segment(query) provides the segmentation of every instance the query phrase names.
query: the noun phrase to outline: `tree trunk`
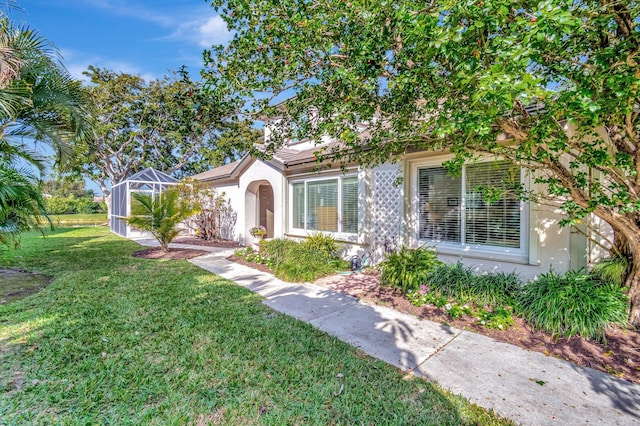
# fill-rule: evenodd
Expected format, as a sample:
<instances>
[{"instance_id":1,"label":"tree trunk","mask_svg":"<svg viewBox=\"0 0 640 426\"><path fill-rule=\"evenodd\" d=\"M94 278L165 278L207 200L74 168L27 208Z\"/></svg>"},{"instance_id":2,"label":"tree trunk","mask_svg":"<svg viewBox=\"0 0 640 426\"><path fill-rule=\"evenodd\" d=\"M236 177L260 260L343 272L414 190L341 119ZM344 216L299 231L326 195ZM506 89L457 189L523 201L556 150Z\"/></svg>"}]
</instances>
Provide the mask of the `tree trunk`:
<instances>
[{"instance_id":1,"label":"tree trunk","mask_svg":"<svg viewBox=\"0 0 640 426\"><path fill-rule=\"evenodd\" d=\"M111 226L111 212L112 214L111 207L111 200L112 196L110 192L108 192L104 197L104 201L106 205L107 209L107 226ZM103 190L103 194L105 193Z\"/></svg>"},{"instance_id":2,"label":"tree trunk","mask_svg":"<svg viewBox=\"0 0 640 426\"><path fill-rule=\"evenodd\" d=\"M630 240L624 233L616 231L614 239L614 245L612 249L612 256L618 256L628 258L628 268L626 272L625 285L628 288L629 306L630 304L628 322L636 327L640 326L640 235L634 235Z\"/></svg>"},{"instance_id":3,"label":"tree trunk","mask_svg":"<svg viewBox=\"0 0 640 426\"><path fill-rule=\"evenodd\" d=\"M640 326L640 236L636 235L629 239L621 233L616 233L614 244L615 249L618 250L619 255L626 257L629 261L629 265L625 282L626 287L629 289L628 294L630 306L629 313L629 323L635 326Z\"/></svg>"}]
</instances>

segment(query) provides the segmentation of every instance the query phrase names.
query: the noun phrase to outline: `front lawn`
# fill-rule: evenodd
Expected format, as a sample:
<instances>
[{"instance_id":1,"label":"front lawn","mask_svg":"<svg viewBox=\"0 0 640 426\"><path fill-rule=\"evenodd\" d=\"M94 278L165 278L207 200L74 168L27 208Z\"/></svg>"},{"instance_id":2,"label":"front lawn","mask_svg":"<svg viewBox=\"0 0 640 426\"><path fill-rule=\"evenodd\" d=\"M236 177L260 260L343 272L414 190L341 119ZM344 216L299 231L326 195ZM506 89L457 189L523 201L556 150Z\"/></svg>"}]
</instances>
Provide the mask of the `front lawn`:
<instances>
[{"instance_id":1,"label":"front lawn","mask_svg":"<svg viewBox=\"0 0 640 426\"><path fill-rule=\"evenodd\" d=\"M107 222L107 217L106 213L95 213L93 214L73 214L51 215L49 216L54 226L76 226L99 225L103 225Z\"/></svg>"},{"instance_id":2,"label":"front lawn","mask_svg":"<svg viewBox=\"0 0 640 426\"><path fill-rule=\"evenodd\" d=\"M0 267L21 268L54 276L54 282L36 295L0 307L0 419L8 424L95 423L126 424L420 424L504 424L502 420L422 380L404 377L402 372L299 321L277 313L262 304L260 297L241 287L183 261L155 261L130 257L140 246L112 235L104 228L79 229L60 229L45 239L34 233L23 237L21 250L15 252L0 248Z\"/></svg>"}]
</instances>

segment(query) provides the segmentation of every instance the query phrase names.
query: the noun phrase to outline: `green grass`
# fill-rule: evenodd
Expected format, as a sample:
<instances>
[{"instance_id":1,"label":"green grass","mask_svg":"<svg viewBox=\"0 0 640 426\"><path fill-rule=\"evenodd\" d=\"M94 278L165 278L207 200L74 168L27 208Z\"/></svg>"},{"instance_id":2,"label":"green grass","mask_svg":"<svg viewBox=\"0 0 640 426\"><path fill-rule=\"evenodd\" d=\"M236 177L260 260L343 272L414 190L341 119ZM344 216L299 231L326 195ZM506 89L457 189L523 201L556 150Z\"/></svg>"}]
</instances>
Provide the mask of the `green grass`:
<instances>
[{"instance_id":1,"label":"green grass","mask_svg":"<svg viewBox=\"0 0 640 426\"><path fill-rule=\"evenodd\" d=\"M274 424L504 424L503 420L418 378L405 378L399 370L374 359L304 323L274 312L262 304L260 297L228 281L200 269L184 261L150 261L129 256L140 246L110 234L106 228L59 229L45 239L36 234L24 235L20 251L0 250L0 266L22 268L54 276L54 281L40 293L0 307L0 418L3 424Z\"/></svg>"},{"instance_id":2,"label":"green grass","mask_svg":"<svg viewBox=\"0 0 640 426\"><path fill-rule=\"evenodd\" d=\"M54 226L59 226L64 225L68 226L73 225L75 226L80 225L84 226L91 225L103 225L106 223L107 217L106 213L96 213L94 214L74 214L52 215L49 216Z\"/></svg>"}]
</instances>

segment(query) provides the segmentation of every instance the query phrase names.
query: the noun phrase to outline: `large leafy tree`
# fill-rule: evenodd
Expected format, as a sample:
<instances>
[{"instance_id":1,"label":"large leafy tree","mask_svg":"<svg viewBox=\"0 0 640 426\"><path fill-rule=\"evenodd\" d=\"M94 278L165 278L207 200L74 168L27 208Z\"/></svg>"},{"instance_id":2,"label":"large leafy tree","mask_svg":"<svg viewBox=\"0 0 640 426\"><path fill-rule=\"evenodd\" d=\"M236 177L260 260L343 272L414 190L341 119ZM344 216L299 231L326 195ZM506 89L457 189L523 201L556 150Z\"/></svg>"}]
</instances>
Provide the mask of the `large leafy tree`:
<instances>
[{"instance_id":1,"label":"large leafy tree","mask_svg":"<svg viewBox=\"0 0 640 426\"><path fill-rule=\"evenodd\" d=\"M372 164L401 156L410 149L447 149L456 157L445 164L454 170L478 155L502 156L535 172L539 198L546 194L561 200L570 225L593 214L610 224L616 235L614 252L632 260L627 281L631 303L630 320L640 325L640 31L640 3L636 1L555 0L535 1L489 0L382 1L330 0L324 2L215 0L212 5L222 12L235 36L228 47L214 47L208 54L211 85L230 91L239 89L244 96L254 96L252 113L279 114L294 132L301 132L317 138L324 133L342 140L344 148L332 155ZM297 95L275 112L269 101L288 92ZM369 132L358 135L357 123L368 122ZM309 110L315 119L307 120ZM283 138L272 138L277 145Z\"/></svg>"},{"instance_id":2,"label":"large leafy tree","mask_svg":"<svg viewBox=\"0 0 640 426\"><path fill-rule=\"evenodd\" d=\"M87 88L91 98L94 120L93 133L75 144L78 154L71 169L98 182L108 201L111 185L122 181L129 175L145 168L152 167L173 174L178 177L197 173L235 158L245 152L245 144L254 143L257 135L247 124L235 119L235 101L225 101L211 91L204 90L202 82L192 80L187 71L183 69L168 77L146 82L141 77L94 67L90 67L86 73L92 82ZM229 143L229 135L244 134L248 136L242 143Z\"/></svg>"},{"instance_id":3,"label":"large leafy tree","mask_svg":"<svg viewBox=\"0 0 640 426\"><path fill-rule=\"evenodd\" d=\"M44 167L48 154L40 149L42 143L54 151L59 162L67 161L71 152L69 142L80 135L86 128L85 98L79 82L73 80L61 63L56 50L52 44L28 27L15 24L0 12L0 243L11 245L20 233L39 224L41 216L44 212L38 176L33 171ZM36 168L23 167L27 163Z\"/></svg>"}]
</instances>

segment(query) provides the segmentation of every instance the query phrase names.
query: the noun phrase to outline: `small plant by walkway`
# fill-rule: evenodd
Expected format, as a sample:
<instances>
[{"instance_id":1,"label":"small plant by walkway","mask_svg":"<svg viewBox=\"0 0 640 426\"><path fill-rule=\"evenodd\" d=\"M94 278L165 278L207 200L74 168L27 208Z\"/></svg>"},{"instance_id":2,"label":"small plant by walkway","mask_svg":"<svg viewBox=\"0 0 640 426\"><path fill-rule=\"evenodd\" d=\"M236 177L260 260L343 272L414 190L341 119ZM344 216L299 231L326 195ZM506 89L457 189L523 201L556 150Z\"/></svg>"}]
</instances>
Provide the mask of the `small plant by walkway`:
<instances>
[{"instance_id":1,"label":"small plant by walkway","mask_svg":"<svg viewBox=\"0 0 640 426\"><path fill-rule=\"evenodd\" d=\"M504 424L503 420L422 380L403 377L401 372L297 320L278 314L262 304L260 297L228 281L204 271L184 261L155 261L130 257L140 246L109 234L105 228L61 229L43 240L38 234L24 235L20 251L0 251L0 266L42 272L54 277L53 283L36 295L0 307L0 418L10 424L91 423L133 424L150 423L205 424Z\"/></svg>"}]
</instances>

